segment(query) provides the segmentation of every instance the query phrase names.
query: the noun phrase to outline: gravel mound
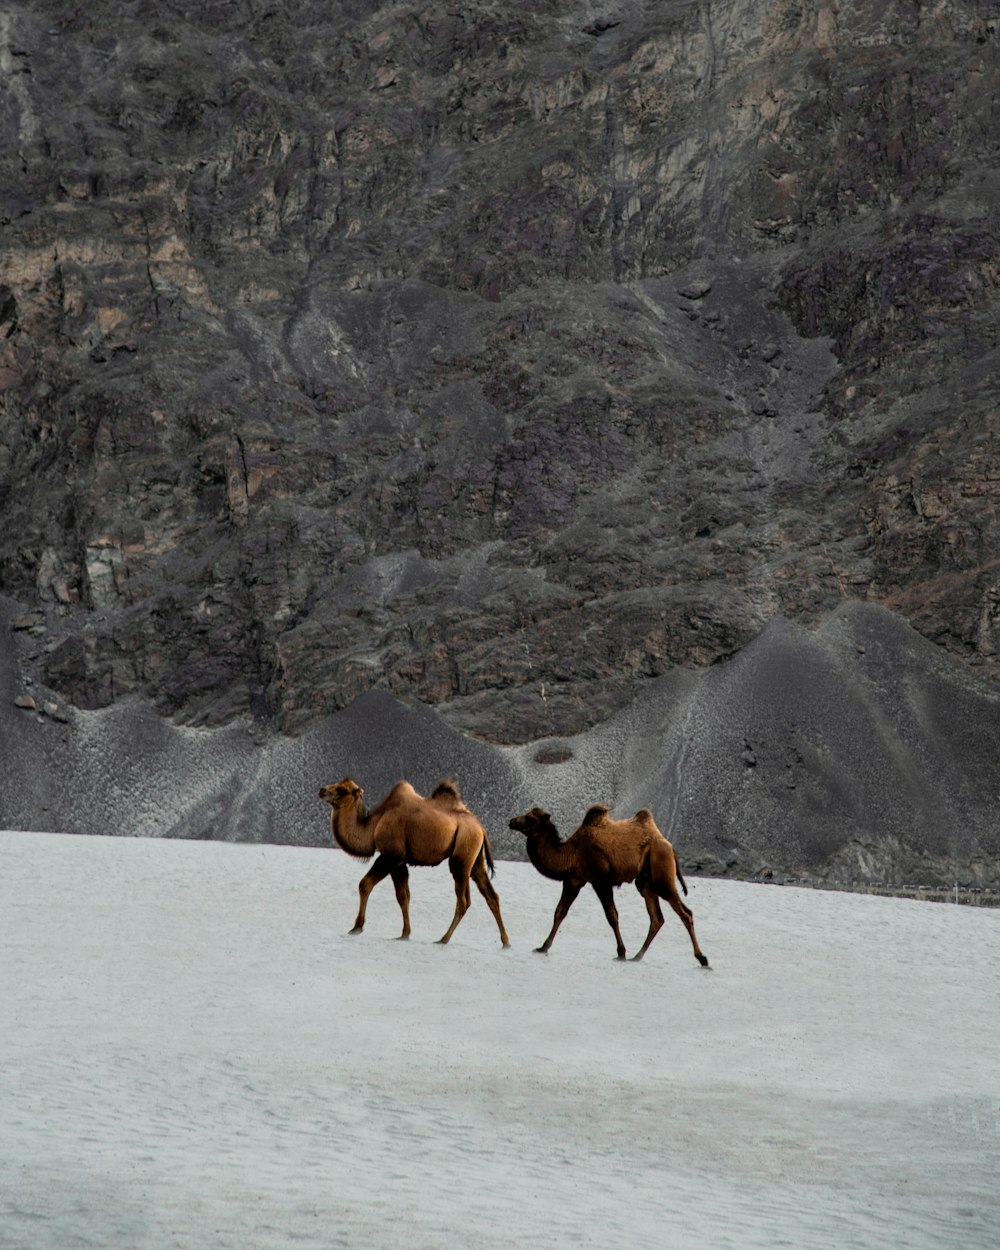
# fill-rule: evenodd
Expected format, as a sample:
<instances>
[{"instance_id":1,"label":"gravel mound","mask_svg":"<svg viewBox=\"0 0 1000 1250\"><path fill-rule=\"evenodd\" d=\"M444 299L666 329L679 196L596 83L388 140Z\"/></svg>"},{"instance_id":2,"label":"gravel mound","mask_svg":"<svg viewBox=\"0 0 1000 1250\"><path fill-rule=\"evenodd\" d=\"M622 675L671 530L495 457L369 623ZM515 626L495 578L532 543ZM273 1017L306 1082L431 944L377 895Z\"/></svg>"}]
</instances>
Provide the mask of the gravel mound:
<instances>
[{"instance_id":1,"label":"gravel mound","mask_svg":"<svg viewBox=\"0 0 1000 1250\"><path fill-rule=\"evenodd\" d=\"M5 610L0 685L0 826L25 829L315 845L327 840L327 813L316 797L320 785L351 775L363 786L372 804L401 776L426 792L444 777L454 778L489 830L498 857L522 858L521 838L507 829L510 817L537 802L551 813L567 835L592 801L608 802L621 815L649 805L688 871L717 875L932 884L944 881L994 887L1000 879L1000 840L994 814L1000 787L1000 709L997 696L967 669L883 609L851 602L810 631L779 617L731 661L654 680L627 709L585 733L510 748L491 745L453 730L430 708L404 705L383 692L371 691L300 738L278 737L248 719L212 731L175 725L139 701L90 712L60 707L47 691L23 685L10 609Z\"/></svg>"}]
</instances>

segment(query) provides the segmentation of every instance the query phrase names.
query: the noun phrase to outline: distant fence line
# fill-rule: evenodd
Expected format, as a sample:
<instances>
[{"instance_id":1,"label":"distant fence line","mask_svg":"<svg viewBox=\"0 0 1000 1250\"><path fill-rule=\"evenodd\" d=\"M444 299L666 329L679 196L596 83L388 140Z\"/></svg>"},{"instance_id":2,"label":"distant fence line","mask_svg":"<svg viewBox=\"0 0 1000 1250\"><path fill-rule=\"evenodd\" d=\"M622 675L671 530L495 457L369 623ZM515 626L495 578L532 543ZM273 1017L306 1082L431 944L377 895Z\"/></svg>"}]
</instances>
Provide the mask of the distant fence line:
<instances>
[{"instance_id":1,"label":"distant fence line","mask_svg":"<svg viewBox=\"0 0 1000 1250\"><path fill-rule=\"evenodd\" d=\"M936 886L859 882L835 882L804 878L775 878L767 878L764 883L832 891L915 899L927 901L986 907L1000 907L1000 890L983 887L962 886L957 884L950 886Z\"/></svg>"}]
</instances>

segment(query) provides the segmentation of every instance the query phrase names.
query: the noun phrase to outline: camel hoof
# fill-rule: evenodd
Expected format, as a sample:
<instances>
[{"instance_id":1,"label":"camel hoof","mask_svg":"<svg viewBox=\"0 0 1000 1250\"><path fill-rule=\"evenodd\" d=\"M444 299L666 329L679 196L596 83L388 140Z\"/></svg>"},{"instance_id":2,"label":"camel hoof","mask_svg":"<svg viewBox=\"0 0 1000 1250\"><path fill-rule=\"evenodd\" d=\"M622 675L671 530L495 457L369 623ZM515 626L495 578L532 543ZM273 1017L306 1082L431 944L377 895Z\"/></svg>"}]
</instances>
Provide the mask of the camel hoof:
<instances>
[{"instance_id":1,"label":"camel hoof","mask_svg":"<svg viewBox=\"0 0 1000 1250\"><path fill-rule=\"evenodd\" d=\"M402 941L408 941L411 934L405 933L401 934L397 940Z\"/></svg>"},{"instance_id":2,"label":"camel hoof","mask_svg":"<svg viewBox=\"0 0 1000 1250\"><path fill-rule=\"evenodd\" d=\"M538 953L540 954L547 955L548 954L548 950L542 946L538 948L534 948L534 953Z\"/></svg>"},{"instance_id":3,"label":"camel hoof","mask_svg":"<svg viewBox=\"0 0 1000 1250\"><path fill-rule=\"evenodd\" d=\"M349 931L349 935L357 935L363 933L363 927L356 926Z\"/></svg>"},{"instance_id":4,"label":"camel hoof","mask_svg":"<svg viewBox=\"0 0 1000 1250\"><path fill-rule=\"evenodd\" d=\"M698 955L697 958L702 967L709 968L707 969L711 970L709 963L708 958L703 955Z\"/></svg>"},{"instance_id":5,"label":"camel hoof","mask_svg":"<svg viewBox=\"0 0 1000 1250\"><path fill-rule=\"evenodd\" d=\"M631 958L630 962L637 962L643 959L643 953L639 953Z\"/></svg>"}]
</instances>

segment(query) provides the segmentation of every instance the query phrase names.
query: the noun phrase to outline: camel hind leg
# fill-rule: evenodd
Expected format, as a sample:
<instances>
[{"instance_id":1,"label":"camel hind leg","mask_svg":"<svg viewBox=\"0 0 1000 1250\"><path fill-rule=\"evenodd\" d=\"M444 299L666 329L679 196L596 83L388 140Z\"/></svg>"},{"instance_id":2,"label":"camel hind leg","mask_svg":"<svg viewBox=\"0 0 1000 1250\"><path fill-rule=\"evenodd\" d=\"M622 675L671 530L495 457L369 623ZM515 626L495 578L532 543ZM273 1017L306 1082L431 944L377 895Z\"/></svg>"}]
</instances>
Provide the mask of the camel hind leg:
<instances>
[{"instance_id":1,"label":"camel hind leg","mask_svg":"<svg viewBox=\"0 0 1000 1250\"><path fill-rule=\"evenodd\" d=\"M636 887L645 901L650 920L650 926L645 940L641 948L633 957L633 961L640 961L665 922L656 892L648 881L641 882L637 879Z\"/></svg>"},{"instance_id":2,"label":"camel hind leg","mask_svg":"<svg viewBox=\"0 0 1000 1250\"><path fill-rule=\"evenodd\" d=\"M689 935L695 957L702 966L708 966L708 960L700 948L695 931L693 913L680 896L677 887L678 873L675 854L669 843L664 843L655 849L649 865L648 875L644 874L636 883L642 893L644 884L668 903L682 921Z\"/></svg>"},{"instance_id":3,"label":"camel hind leg","mask_svg":"<svg viewBox=\"0 0 1000 1250\"><path fill-rule=\"evenodd\" d=\"M472 872L472 878L487 904L497 923L503 947L507 949L510 945L509 938L502 919L499 896L488 875L484 851L482 849L475 862Z\"/></svg>"},{"instance_id":4,"label":"camel hind leg","mask_svg":"<svg viewBox=\"0 0 1000 1250\"><path fill-rule=\"evenodd\" d=\"M447 931L439 940L439 944L447 944L458 925L468 910L471 904L471 894L469 884L469 871L465 862L454 856L448 863L455 882L456 902L456 909L451 923Z\"/></svg>"},{"instance_id":5,"label":"camel hind leg","mask_svg":"<svg viewBox=\"0 0 1000 1250\"><path fill-rule=\"evenodd\" d=\"M665 896L667 901L680 918L688 932L692 945L695 957L702 966L709 967L709 961L700 949L695 931L693 913L682 900L674 887L671 893Z\"/></svg>"}]
</instances>

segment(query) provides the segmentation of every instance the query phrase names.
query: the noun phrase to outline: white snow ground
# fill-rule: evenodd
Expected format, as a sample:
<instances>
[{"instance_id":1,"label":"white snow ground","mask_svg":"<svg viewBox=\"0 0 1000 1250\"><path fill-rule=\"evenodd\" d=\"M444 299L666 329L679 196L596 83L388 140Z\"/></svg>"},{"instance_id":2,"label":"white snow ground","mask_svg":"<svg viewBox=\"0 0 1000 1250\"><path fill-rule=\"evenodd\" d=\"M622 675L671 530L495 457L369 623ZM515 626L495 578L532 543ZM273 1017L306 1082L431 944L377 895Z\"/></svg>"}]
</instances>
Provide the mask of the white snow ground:
<instances>
[{"instance_id":1,"label":"white snow ground","mask_svg":"<svg viewBox=\"0 0 1000 1250\"><path fill-rule=\"evenodd\" d=\"M532 953L547 931L559 888L522 863L499 863L496 878L513 947L505 953L479 895L449 947L436 946L454 899L446 869L413 872L413 940L397 943L398 912L389 882L373 893L365 935L348 937L362 865L333 850L25 833L0 833L0 1246L7 1250L320 1250L563 1247L908 1250L991 1250L1000 1243L999 912L712 880L689 881L699 937L714 970L701 971L673 914L642 964L615 962L612 937L593 893L582 894L547 958ZM645 908L628 888L618 898L627 945L636 950L646 929Z\"/></svg>"}]
</instances>

